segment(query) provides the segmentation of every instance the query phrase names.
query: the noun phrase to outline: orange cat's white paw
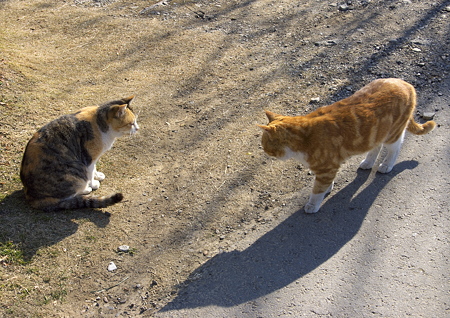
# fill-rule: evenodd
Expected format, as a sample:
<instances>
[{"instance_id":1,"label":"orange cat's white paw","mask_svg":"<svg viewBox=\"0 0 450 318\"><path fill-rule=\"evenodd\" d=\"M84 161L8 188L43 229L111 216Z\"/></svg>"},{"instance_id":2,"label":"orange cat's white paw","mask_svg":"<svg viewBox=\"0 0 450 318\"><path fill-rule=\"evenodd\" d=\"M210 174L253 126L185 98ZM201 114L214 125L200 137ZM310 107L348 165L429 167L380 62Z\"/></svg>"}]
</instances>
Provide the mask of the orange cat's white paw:
<instances>
[{"instance_id":1,"label":"orange cat's white paw","mask_svg":"<svg viewBox=\"0 0 450 318\"><path fill-rule=\"evenodd\" d=\"M366 170L371 169L372 169L374 162L368 161L367 160L363 160L360 164L359 168Z\"/></svg>"},{"instance_id":2,"label":"orange cat's white paw","mask_svg":"<svg viewBox=\"0 0 450 318\"><path fill-rule=\"evenodd\" d=\"M380 164L380 165L378 169L378 172L383 173L389 173L393 168L393 166L388 165L384 163Z\"/></svg>"},{"instance_id":3,"label":"orange cat's white paw","mask_svg":"<svg viewBox=\"0 0 450 318\"><path fill-rule=\"evenodd\" d=\"M94 179L99 181L103 181L105 178L105 174L104 174L101 172L95 171L94 175Z\"/></svg>"},{"instance_id":4,"label":"orange cat's white paw","mask_svg":"<svg viewBox=\"0 0 450 318\"><path fill-rule=\"evenodd\" d=\"M309 213L308 214L319 212L318 211L320 208L320 204L316 206L316 204L307 203L304 207L305 213Z\"/></svg>"}]
</instances>

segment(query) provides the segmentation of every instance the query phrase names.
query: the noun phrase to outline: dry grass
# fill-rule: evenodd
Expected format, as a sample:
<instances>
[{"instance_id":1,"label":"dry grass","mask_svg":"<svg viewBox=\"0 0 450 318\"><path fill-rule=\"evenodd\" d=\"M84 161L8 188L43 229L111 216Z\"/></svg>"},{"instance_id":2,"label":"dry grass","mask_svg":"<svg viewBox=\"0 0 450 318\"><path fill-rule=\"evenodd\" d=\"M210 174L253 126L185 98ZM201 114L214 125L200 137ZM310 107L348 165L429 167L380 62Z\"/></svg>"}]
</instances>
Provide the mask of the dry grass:
<instances>
[{"instance_id":1,"label":"dry grass","mask_svg":"<svg viewBox=\"0 0 450 318\"><path fill-rule=\"evenodd\" d=\"M404 64L415 60L414 52L402 48L408 43L390 47L389 37L411 37L410 31L420 17L427 15L427 4L416 4L417 17L390 29L389 36L380 33L375 26L396 18L395 14L407 17L407 10L401 7L400 14L374 0L372 10L382 10L384 16L363 8L342 14L325 1L172 1L144 14L139 13L158 1L60 1L60 0L0 1L0 316L28 317L32 312L35 317L119 314L127 306L134 305L129 311L150 314L175 296L179 286L199 266L220 252L234 250L235 242L242 240L261 224L282 218L300 208L306 200L312 176L297 168L297 163L278 163L266 158L259 147L260 133L255 124L265 122L263 108L286 114L303 113L319 105L309 105L310 98L320 96L323 104L351 92L346 86L357 88L386 73L414 81L418 66L392 68L394 56ZM18 175L24 145L36 130L51 119L89 105L134 94L141 130L135 137L116 141L115 148L101 159L100 168L108 176L99 190L100 194L123 191L126 201L107 210L112 213L111 219L104 215L104 211L69 211L65 213L41 213L29 209L24 200ZM332 47L315 46L315 42L341 36L349 41ZM117 253L117 247L125 243L133 248L134 255ZM96 297L107 297L115 312L108 312ZM119 269L111 274L105 267L113 260ZM281 208L292 201L291 211ZM200 17L192 11L201 11L207 15ZM436 35L438 43L446 34ZM128 299L124 305L116 299Z\"/></svg>"}]
</instances>

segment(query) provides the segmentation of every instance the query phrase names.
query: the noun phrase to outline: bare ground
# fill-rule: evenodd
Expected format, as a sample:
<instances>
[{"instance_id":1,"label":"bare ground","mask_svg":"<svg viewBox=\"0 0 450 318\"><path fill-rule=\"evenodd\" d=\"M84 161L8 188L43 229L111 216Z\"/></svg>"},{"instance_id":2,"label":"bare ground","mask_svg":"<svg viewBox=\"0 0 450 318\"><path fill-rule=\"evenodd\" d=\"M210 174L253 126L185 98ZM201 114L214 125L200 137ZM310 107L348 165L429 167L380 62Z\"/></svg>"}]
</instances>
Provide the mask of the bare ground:
<instances>
[{"instance_id":1,"label":"bare ground","mask_svg":"<svg viewBox=\"0 0 450 318\"><path fill-rule=\"evenodd\" d=\"M4 0L0 2L0 166L2 177L0 181L0 317L112 317L116 316L205 317L277 317L302 316L375 317L390 316L443 317L449 315L448 205L449 173L450 1L284 1L182 1ZM346 96L378 77L400 77L412 83L419 93L418 120L423 112L433 112L440 127L425 137L408 136L397 166L389 176L356 172L358 157L346 163L338 177L336 187L318 214L309 217L300 211L308 196L313 176L296 162L277 162L265 156L260 148L260 133L255 124L265 122L263 108L289 115L302 114ZM139 113L140 132L135 137L118 140L114 148L101 159L99 170L108 175L98 193L124 192L126 201L107 209L44 213L30 210L24 202L18 172L24 147L33 132L51 119L80 108L135 94L134 107ZM131 253L118 253L117 247L125 244L131 247ZM106 269L112 260L119 268L112 273Z\"/></svg>"}]
</instances>

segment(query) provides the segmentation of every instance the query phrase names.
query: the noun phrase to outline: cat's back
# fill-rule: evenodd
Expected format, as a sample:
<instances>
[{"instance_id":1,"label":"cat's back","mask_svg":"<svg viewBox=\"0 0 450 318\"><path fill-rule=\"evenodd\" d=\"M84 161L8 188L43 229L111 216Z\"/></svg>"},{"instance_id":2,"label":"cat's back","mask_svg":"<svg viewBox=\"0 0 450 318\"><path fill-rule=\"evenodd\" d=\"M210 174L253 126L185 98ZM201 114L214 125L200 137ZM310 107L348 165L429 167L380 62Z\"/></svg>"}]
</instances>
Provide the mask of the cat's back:
<instances>
[{"instance_id":1,"label":"cat's back","mask_svg":"<svg viewBox=\"0 0 450 318\"><path fill-rule=\"evenodd\" d=\"M362 88L349 97L342 100L334 104L336 108L349 107L360 105L366 107L373 107L382 106L383 104L390 103L394 101L403 101L415 98L415 90L412 85L398 78L388 78L386 79L378 79L373 81Z\"/></svg>"},{"instance_id":2,"label":"cat's back","mask_svg":"<svg viewBox=\"0 0 450 318\"><path fill-rule=\"evenodd\" d=\"M351 96L344 100L354 101L352 100L370 101L374 99L391 98L408 98L411 94L415 93L414 87L410 84L401 79L397 78L388 78L384 79L377 79L368 84L356 92Z\"/></svg>"},{"instance_id":3,"label":"cat's back","mask_svg":"<svg viewBox=\"0 0 450 318\"><path fill-rule=\"evenodd\" d=\"M337 116L342 119L348 116L353 117L358 114L365 115L371 114L376 115L381 115L391 111L393 106L397 106L404 107L408 109L415 106L416 93L414 87L410 84L398 78L388 78L384 79L378 79L373 81L354 93L353 95L327 106L324 106L306 116L312 118L324 118L328 117L332 119Z\"/></svg>"},{"instance_id":4,"label":"cat's back","mask_svg":"<svg viewBox=\"0 0 450 318\"><path fill-rule=\"evenodd\" d=\"M81 142L87 141L94 138L94 132L96 124L95 119L95 112L98 107L86 107L75 113L71 114L67 114L53 120L45 125L34 134L27 146L26 153L29 148L55 149L54 150L72 146Z\"/></svg>"},{"instance_id":5,"label":"cat's back","mask_svg":"<svg viewBox=\"0 0 450 318\"><path fill-rule=\"evenodd\" d=\"M55 171L62 172L78 161L83 164L88 164L92 159L90 154L85 148L86 143L95 139L95 117L96 107L86 107L73 114L67 114L53 120L45 125L36 132L29 141L26 147L22 161L20 175L25 188L28 186L35 187L35 179L39 179L39 175L47 176L55 172ZM77 163L77 170L79 164Z\"/></svg>"}]
</instances>

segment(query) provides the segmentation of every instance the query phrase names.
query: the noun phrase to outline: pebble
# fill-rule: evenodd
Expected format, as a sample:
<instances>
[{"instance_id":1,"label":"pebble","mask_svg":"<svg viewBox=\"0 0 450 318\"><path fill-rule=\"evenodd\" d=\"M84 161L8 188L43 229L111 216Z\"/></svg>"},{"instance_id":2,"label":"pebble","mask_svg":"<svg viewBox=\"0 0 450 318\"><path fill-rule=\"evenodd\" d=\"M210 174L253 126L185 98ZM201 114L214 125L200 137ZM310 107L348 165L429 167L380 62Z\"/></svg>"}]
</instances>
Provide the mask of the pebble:
<instances>
[{"instance_id":1,"label":"pebble","mask_svg":"<svg viewBox=\"0 0 450 318\"><path fill-rule=\"evenodd\" d=\"M313 44L316 46L333 46L338 44L339 42L339 40L337 39L329 39L331 40L318 41Z\"/></svg>"},{"instance_id":2,"label":"pebble","mask_svg":"<svg viewBox=\"0 0 450 318\"><path fill-rule=\"evenodd\" d=\"M435 114L434 112L425 112L422 114L422 118L425 120L432 120L434 118Z\"/></svg>"},{"instance_id":3,"label":"pebble","mask_svg":"<svg viewBox=\"0 0 450 318\"><path fill-rule=\"evenodd\" d=\"M120 252L124 252L125 253L129 252L130 248L128 245L122 245L118 247L118 249Z\"/></svg>"},{"instance_id":4,"label":"pebble","mask_svg":"<svg viewBox=\"0 0 450 318\"><path fill-rule=\"evenodd\" d=\"M117 267L114 262L110 262L108 266L108 271L112 272L113 271L117 269Z\"/></svg>"},{"instance_id":5,"label":"pebble","mask_svg":"<svg viewBox=\"0 0 450 318\"><path fill-rule=\"evenodd\" d=\"M310 103L316 103L320 102L320 97L315 97L310 99Z\"/></svg>"}]
</instances>

